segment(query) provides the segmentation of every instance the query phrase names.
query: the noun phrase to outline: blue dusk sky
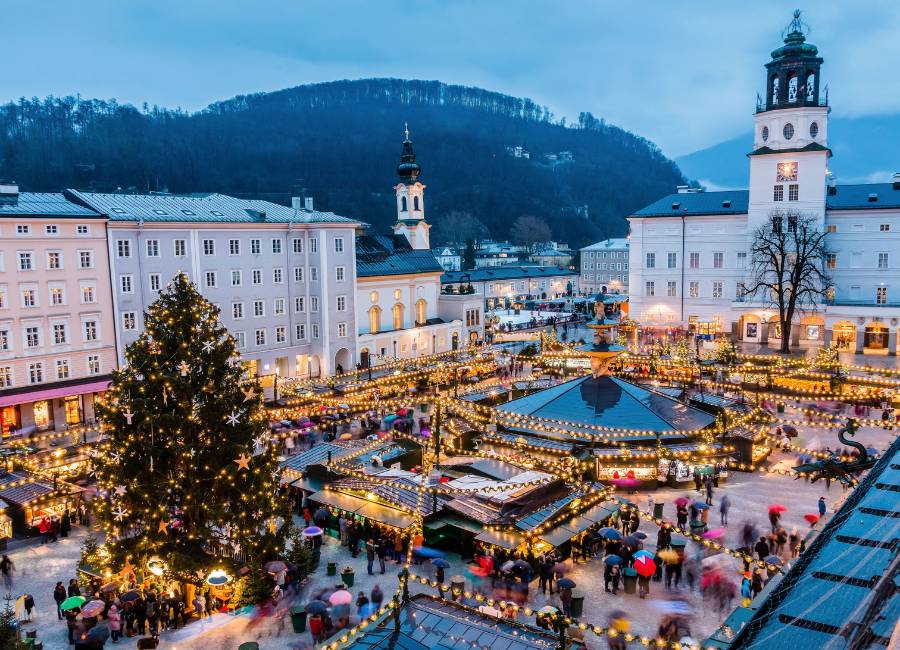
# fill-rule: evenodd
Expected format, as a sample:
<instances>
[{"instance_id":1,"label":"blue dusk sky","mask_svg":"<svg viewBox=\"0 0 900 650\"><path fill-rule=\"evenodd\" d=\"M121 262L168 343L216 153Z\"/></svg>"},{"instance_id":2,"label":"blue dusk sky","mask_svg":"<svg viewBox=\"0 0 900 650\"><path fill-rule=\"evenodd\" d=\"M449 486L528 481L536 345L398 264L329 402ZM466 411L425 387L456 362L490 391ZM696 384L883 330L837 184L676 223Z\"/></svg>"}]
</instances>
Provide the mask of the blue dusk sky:
<instances>
[{"instance_id":1,"label":"blue dusk sky","mask_svg":"<svg viewBox=\"0 0 900 650\"><path fill-rule=\"evenodd\" d=\"M530 98L571 119L586 110L657 142L668 155L682 155L747 131L770 51L778 46L794 7L774 0L663 2L484 0L442 1L166 0L3 0L0 9L4 27L0 47L0 101L35 96L71 94L195 110L238 94L273 90L312 82L382 76L429 79L474 86ZM900 59L900 3L892 0L847 2L811 2L801 7L812 30L809 39L826 59L823 75L834 110L845 116L900 112L897 64Z\"/></svg>"}]
</instances>

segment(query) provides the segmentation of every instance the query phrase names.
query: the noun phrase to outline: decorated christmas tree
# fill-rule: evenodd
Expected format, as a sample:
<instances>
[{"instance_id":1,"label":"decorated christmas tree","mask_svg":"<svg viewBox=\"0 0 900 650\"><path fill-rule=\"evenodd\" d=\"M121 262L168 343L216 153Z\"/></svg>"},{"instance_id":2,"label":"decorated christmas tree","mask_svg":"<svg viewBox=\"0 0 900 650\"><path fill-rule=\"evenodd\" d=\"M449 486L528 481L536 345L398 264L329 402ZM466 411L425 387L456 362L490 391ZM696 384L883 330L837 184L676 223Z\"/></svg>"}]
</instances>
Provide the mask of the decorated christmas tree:
<instances>
[{"instance_id":1,"label":"decorated christmas tree","mask_svg":"<svg viewBox=\"0 0 900 650\"><path fill-rule=\"evenodd\" d=\"M92 462L103 498L95 500L95 511L106 532L106 549L113 571L132 565L140 572L152 560L153 572L196 583L213 567L228 566L234 556L259 563L280 549L287 529L285 505L278 495L278 467L274 445L270 445L259 383L246 377L232 338L218 320L218 309L202 297L183 273L177 275L145 315L145 331L126 349L126 367L113 373L112 384L99 408L106 438Z\"/></svg>"}]
</instances>

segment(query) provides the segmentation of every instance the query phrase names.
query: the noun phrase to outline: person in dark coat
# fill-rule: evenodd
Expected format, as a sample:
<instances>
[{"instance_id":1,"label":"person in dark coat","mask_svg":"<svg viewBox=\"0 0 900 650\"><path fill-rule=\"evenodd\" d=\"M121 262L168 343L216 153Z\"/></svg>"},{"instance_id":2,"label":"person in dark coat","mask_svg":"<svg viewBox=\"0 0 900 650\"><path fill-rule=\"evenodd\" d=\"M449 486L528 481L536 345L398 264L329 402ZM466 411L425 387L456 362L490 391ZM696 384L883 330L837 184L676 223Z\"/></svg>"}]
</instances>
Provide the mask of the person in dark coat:
<instances>
[{"instance_id":1,"label":"person in dark coat","mask_svg":"<svg viewBox=\"0 0 900 650\"><path fill-rule=\"evenodd\" d=\"M770 554L769 544L765 537L760 537L759 540L754 547L754 549L758 556L760 560L764 560L764 558Z\"/></svg>"},{"instance_id":2,"label":"person in dark coat","mask_svg":"<svg viewBox=\"0 0 900 650\"><path fill-rule=\"evenodd\" d=\"M58 620L63 620L63 614L60 608L62 603L66 600L67 596L66 590L62 582L58 581L54 589L53 597L57 607Z\"/></svg>"},{"instance_id":3,"label":"person in dark coat","mask_svg":"<svg viewBox=\"0 0 900 650\"><path fill-rule=\"evenodd\" d=\"M68 597L76 596L80 596L81 592L80 588L76 579L71 579L68 586L67 593Z\"/></svg>"},{"instance_id":4,"label":"person in dark coat","mask_svg":"<svg viewBox=\"0 0 900 650\"><path fill-rule=\"evenodd\" d=\"M671 531L669 525L666 524L660 527L657 534L657 550L663 550L669 548L671 544Z\"/></svg>"},{"instance_id":5,"label":"person in dark coat","mask_svg":"<svg viewBox=\"0 0 900 650\"><path fill-rule=\"evenodd\" d=\"M71 528L71 516L68 507L64 512L60 525L60 533L63 538L68 537L68 534Z\"/></svg>"}]
</instances>

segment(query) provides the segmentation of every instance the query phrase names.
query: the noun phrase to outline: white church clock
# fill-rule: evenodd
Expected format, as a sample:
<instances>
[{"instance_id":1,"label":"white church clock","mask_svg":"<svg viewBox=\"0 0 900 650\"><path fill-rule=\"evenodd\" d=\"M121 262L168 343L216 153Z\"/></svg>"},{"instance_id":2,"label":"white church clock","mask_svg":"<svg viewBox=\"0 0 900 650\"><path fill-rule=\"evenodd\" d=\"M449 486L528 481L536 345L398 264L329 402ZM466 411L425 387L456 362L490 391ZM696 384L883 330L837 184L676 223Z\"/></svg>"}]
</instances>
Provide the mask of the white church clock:
<instances>
[{"instance_id":1,"label":"white church clock","mask_svg":"<svg viewBox=\"0 0 900 650\"><path fill-rule=\"evenodd\" d=\"M781 162L777 164L777 175L776 182L792 182L797 180L798 164L795 160L788 162Z\"/></svg>"}]
</instances>

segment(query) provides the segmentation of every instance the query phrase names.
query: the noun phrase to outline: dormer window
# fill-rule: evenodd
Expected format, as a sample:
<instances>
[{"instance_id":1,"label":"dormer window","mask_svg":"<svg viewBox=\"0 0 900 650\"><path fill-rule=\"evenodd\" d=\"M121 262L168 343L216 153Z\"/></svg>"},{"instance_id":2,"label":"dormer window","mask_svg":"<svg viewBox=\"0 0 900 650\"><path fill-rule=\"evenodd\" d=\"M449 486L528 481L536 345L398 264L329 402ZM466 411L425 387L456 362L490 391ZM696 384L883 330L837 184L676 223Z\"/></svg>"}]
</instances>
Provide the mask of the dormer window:
<instances>
[{"instance_id":1,"label":"dormer window","mask_svg":"<svg viewBox=\"0 0 900 650\"><path fill-rule=\"evenodd\" d=\"M113 207L112 210L114 213L119 214L126 214L126 212L124 209L116 207Z\"/></svg>"},{"instance_id":2,"label":"dormer window","mask_svg":"<svg viewBox=\"0 0 900 650\"><path fill-rule=\"evenodd\" d=\"M726 200L722 202L722 207L725 208L730 208L732 207L732 203L730 200Z\"/></svg>"},{"instance_id":3,"label":"dormer window","mask_svg":"<svg viewBox=\"0 0 900 650\"><path fill-rule=\"evenodd\" d=\"M868 202L877 202L878 198L878 194L876 193L870 193L868 196Z\"/></svg>"},{"instance_id":4,"label":"dormer window","mask_svg":"<svg viewBox=\"0 0 900 650\"><path fill-rule=\"evenodd\" d=\"M183 209L181 210L182 214L189 216L195 216L195 214L193 211L185 209Z\"/></svg>"},{"instance_id":5,"label":"dormer window","mask_svg":"<svg viewBox=\"0 0 900 650\"><path fill-rule=\"evenodd\" d=\"M210 213L211 215L221 217L225 215L219 211L214 210L210 210Z\"/></svg>"},{"instance_id":6,"label":"dormer window","mask_svg":"<svg viewBox=\"0 0 900 650\"><path fill-rule=\"evenodd\" d=\"M158 209L153 209L152 211L156 214L160 216L167 216L168 214L166 211Z\"/></svg>"},{"instance_id":7,"label":"dormer window","mask_svg":"<svg viewBox=\"0 0 900 650\"><path fill-rule=\"evenodd\" d=\"M677 210L680 208L681 204L678 202L673 202L671 208L672 206L672 210Z\"/></svg>"}]
</instances>

